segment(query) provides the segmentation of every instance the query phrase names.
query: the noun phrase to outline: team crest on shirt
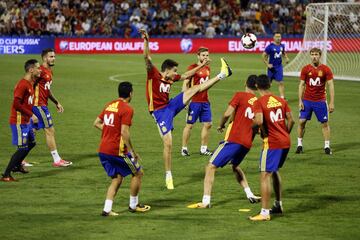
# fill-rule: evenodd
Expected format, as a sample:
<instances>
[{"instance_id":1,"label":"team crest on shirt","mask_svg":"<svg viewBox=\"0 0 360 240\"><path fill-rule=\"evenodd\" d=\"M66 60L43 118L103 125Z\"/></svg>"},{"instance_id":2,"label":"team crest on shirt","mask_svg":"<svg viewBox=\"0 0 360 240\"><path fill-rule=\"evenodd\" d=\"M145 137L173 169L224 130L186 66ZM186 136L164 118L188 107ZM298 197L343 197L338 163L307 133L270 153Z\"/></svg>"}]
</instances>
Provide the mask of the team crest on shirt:
<instances>
[{"instance_id":1,"label":"team crest on shirt","mask_svg":"<svg viewBox=\"0 0 360 240\"><path fill-rule=\"evenodd\" d=\"M318 76L321 77L323 76L323 72L320 70L319 69Z\"/></svg>"},{"instance_id":2,"label":"team crest on shirt","mask_svg":"<svg viewBox=\"0 0 360 240\"><path fill-rule=\"evenodd\" d=\"M312 72L309 72L308 75L311 76L312 74Z\"/></svg>"},{"instance_id":3,"label":"team crest on shirt","mask_svg":"<svg viewBox=\"0 0 360 240\"><path fill-rule=\"evenodd\" d=\"M280 102L276 99L274 97L270 96L268 101L267 104L267 108L273 108L277 107L282 106L281 102Z\"/></svg>"}]
</instances>

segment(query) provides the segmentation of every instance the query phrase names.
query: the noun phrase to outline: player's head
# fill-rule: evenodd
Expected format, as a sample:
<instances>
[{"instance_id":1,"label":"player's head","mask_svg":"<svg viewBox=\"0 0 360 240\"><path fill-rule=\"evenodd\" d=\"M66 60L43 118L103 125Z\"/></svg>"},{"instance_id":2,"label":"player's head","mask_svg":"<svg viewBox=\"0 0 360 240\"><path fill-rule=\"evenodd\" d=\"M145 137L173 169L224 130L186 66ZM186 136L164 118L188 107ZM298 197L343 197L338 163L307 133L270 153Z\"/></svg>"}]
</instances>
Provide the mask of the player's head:
<instances>
[{"instance_id":1,"label":"player's head","mask_svg":"<svg viewBox=\"0 0 360 240\"><path fill-rule=\"evenodd\" d=\"M47 48L42 51L41 55L43 62L47 64L47 65L51 67L55 65L55 53L54 49L50 48Z\"/></svg>"},{"instance_id":2,"label":"player's head","mask_svg":"<svg viewBox=\"0 0 360 240\"><path fill-rule=\"evenodd\" d=\"M25 72L28 74L31 74L32 77L40 77L41 71L39 62L35 59L29 59L31 60L27 60L24 65Z\"/></svg>"},{"instance_id":3,"label":"player's head","mask_svg":"<svg viewBox=\"0 0 360 240\"><path fill-rule=\"evenodd\" d=\"M312 63L316 65L318 65L320 61L322 51L321 53L321 49L317 48L312 48L310 51L310 55Z\"/></svg>"},{"instance_id":4,"label":"player's head","mask_svg":"<svg viewBox=\"0 0 360 240\"><path fill-rule=\"evenodd\" d=\"M263 74L262 74L256 77L256 85L257 89L262 90L267 90L269 89L271 85L270 80L267 75Z\"/></svg>"},{"instance_id":5,"label":"player's head","mask_svg":"<svg viewBox=\"0 0 360 240\"><path fill-rule=\"evenodd\" d=\"M279 32L275 32L273 36L274 43L276 44L280 44L281 42L281 33Z\"/></svg>"},{"instance_id":6,"label":"player's head","mask_svg":"<svg viewBox=\"0 0 360 240\"><path fill-rule=\"evenodd\" d=\"M167 79L173 80L177 74L178 67L178 63L176 61L169 59L167 59L162 63L161 68L161 72L166 76L163 76Z\"/></svg>"},{"instance_id":7,"label":"player's head","mask_svg":"<svg viewBox=\"0 0 360 240\"><path fill-rule=\"evenodd\" d=\"M118 93L119 97L125 99L129 98L129 102L131 101L133 89L132 84L129 82L121 82L118 87Z\"/></svg>"},{"instance_id":8,"label":"player's head","mask_svg":"<svg viewBox=\"0 0 360 240\"><path fill-rule=\"evenodd\" d=\"M199 62L201 63L205 60L208 60L209 58L209 52L208 48L204 47L200 47L197 51L197 54Z\"/></svg>"},{"instance_id":9,"label":"player's head","mask_svg":"<svg viewBox=\"0 0 360 240\"><path fill-rule=\"evenodd\" d=\"M255 75L249 75L246 82L246 87L254 91L256 91L257 90L256 83L257 76Z\"/></svg>"}]
</instances>

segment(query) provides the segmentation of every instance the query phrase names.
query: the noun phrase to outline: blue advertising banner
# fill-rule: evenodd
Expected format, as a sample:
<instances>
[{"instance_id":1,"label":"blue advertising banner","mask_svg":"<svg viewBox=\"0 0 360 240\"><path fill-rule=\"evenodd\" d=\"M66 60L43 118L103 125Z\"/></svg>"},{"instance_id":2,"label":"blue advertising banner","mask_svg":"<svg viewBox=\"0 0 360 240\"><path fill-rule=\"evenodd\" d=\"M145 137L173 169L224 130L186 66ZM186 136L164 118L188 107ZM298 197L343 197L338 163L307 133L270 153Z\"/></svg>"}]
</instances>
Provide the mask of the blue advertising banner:
<instances>
[{"instance_id":1,"label":"blue advertising banner","mask_svg":"<svg viewBox=\"0 0 360 240\"><path fill-rule=\"evenodd\" d=\"M41 53L42 50L46 48L54 48L54 38L50 37L0 37L0 54L37 54Z\"/></svg>"}]
</instances>

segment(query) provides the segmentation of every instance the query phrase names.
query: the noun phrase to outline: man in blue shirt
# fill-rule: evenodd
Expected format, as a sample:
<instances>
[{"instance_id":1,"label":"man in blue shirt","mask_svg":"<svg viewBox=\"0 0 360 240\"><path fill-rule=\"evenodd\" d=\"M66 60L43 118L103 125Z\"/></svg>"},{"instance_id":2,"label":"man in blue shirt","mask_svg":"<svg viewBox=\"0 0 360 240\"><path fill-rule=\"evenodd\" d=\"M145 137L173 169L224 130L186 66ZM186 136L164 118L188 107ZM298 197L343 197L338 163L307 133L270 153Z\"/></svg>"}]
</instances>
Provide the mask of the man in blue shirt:
<instances>
[{"instance_id":1,"label":"man in blue shirt","mask_svg":"<svg viewBox=\"0 0 360 240\"><path fill-rule=\"evenodd\" d=\"M279 92L281 98L285 98L285 91L283 79L283 75L282 58L285 57L286 64L290 61L285 51L285 45L281 43L281 33L277 32L275 32L274 37L273 36L274 41L266 47L264 52L262 56L263 60L267 67L268 68L267 73L268 77L272 80L274 79L278 84Z\"/></svg>"}]
</instances>

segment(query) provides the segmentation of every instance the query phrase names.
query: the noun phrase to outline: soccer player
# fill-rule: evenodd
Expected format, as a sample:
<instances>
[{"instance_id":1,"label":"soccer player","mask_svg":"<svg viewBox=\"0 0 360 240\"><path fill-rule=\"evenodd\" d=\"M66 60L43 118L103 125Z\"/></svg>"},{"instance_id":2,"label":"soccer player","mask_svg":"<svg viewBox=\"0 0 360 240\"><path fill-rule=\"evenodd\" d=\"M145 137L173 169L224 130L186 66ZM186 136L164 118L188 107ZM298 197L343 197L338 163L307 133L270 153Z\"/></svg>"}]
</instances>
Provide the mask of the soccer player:
<instances>
[{"instance_id":1,"label":"soccer player","mask_svg":"<svg viewBox=\"0 0 360 240\"><path fill-rule=\"evenodd\" d=\"M32 110L39 120L38 124L34 124L35 130L44 129L46 138L46 142L53 158L53 167L66 167L72 165L72 162L62 159L58 153L55 138L55 130L53 126L52 118L47 106L48 104L48 99L50 99L55 105L59 113L63 113L64 109L60 103L54 96L50 88L51 88L53 74L51 69L55 64L55 53L53 49L44 49L41 55L42 59L42 63L41 68L42 72L40 78L36 81L35 88L35 94L34 105Z\"/></svg>"},{"instance_id":2,"label":"soccer player","mask_svg":"<svg viewBox=\"0 0 360 240\"><path fill-rule=\"evenodd\" d=\"M276 32L273 37L273 42L266 47L264 52L262 56L264 62L268 69L267 70L267 74L271 81L274 79L278 84L279 93L281 98L285 98L285 88L284 86L283 75L282 58L284 57L287 64L289 61L289 59L285 51L285 45L281 43L281 34L278 32Z\"/></svg>"},{"instance_id":3,"label":"soccer player","mask_svg":"<svg viewBox=\"0 0 360 240\"><path fill-rule=\"evenodd\" d=\"M321 54L321 50L317 48L312 48L310 51L310 56L312 63L303 67L301 73L298 93L299 97L299 106L300 112L298 130L298 143L296 153L303 153L303 146L302 142L305 130L306 122L311 119L312 112L314 112L319 122L321 123L323 136L325 141L324 146L325 154L332 154L330 146L330 128L328 122L329 119L328 112L332 113L334 110L334 89L333 74L330 68L320 62ZM326 83L328 87L330 98L329 104L327 106L326 97Z\"/></svg>"},{"instance_id":4,"label":"soccer player","mask_svg":"<svg viewBox=\"0 0 360 240\"><path fill-rule=\"evenodd\" d=\"M208 146L209 135L210 129L212 125L212 117L209 99L208 98L208 91L203 91L193 96L189 105L187 117L187 122L184 128L183 133L181 155L184 156L190 156L189 152L187 147L193 125L198 119L203 125L201 133L201 140L200 155L212 155L212 152L208 150L207 144ZM204 66L193 75L191 79L184 80L183 87L183 91L187 89L191 84L191 86L198 85L208 80L210 76L210 66ZM205 61L209 60L209 52L208 48L200 47L197 52L198 62L189 66L188 71L200 65Z\"/></svg>"},{"instance_id":5,"label":"soccer player","mask_svg":"<svg viewBox=\"0 0 360 240\"><path fill-rule=\"evenodd\" d=\"M16 181L11 175L11 171L18 171L24 173L28 172L21 164L24 159L35 145L35 136L32 128L31 121L36 122L38 121L37 117L32 113L32 109L34 98L34 94L33 85L36 79L40 76L41 72L40 65L38 61L34 59L27 60L24 67L26 72L24 76L16 85L14 91L14 97L11 109L10 120L9 120L12 133L12 143L17 146L17 151L13 154L3 175L1 181L9 182Z\"/></svg>"},{"instance_id":6,"label":"soccer player","mask_svg":"<svg viewBox=\"0 0 360 240\"><path fill-rule=\"evenodd\" d=\"M215 176L216 169L220 167L224 167L229 161L232 165L232 169L239 184L243 187L247 197L252 204L258 202L262 199L254 195L250 189L245 175L239 166L242 161L251 148L253 139L253 106L257 99L255 95L256 87L255 85L256 75L250 75L248 78L246 83L245 92L237 92L232 99L220 122L218 129L219 132L223 132L226 123L230 117L234 116L234 120L230 123L226 132L225 140L217 147L206 168L206 172L204 180L204 192L202 202L189 205L188 208L209 208L210 204L211 192Z\"/></svg>"},{"instance_id":7,"label":"soccer player","mask_svg":"<svg viewBox=\"0 0 360 240\"><path fill-rule=\"evenodd\" d=\"M101 216L115 216L120 215L112 210L112 207L114 199L123 180L127 176L131 174L129 211L132 212L145 212L149 210L151 206L139 204L138 199L138 194L140 190L143 171L139 163L140 159L139 155L135 151L130 138L130 127L132 123L133 113L133 109L129 104L132 98L133 90L131 82L121 82L118 87L118 92L119 98L107 104L104 109L94 122L94 126L102 131L101 141L99 149L99 156L101 163L108 175L112 180L107 192L104 208Z\"/></svg>"},{"instance_id":8,"label":"soccer player","mask_svg":"<svg viewBox=\"0 0 360 240\"><path fill-rule=\"evenodd\" d=\"M255 101L254 109L255 117L254 122L260 126L261 132L263 139L263 149L261 153L260 160L261 201L262 208L259 214L249 218L251 221L266 221L270 220L270 214L281 214L283 211L282 205L281 180L279 170L283 165L286 159L290 146L290 133L294 123L290 108L285 100L271 93L269 89L271 85L269 78L265 75L259 75L256 80L256 86L261 96L256 103ZM272 177L275 196L276 199L271 210L269 208L269 203L271 196L271 186L270 181Z\"/></svg>"},{"instance_id":9,"label":"soccer player","mask_svg":"<svg viewBox=\"0 0 360 240\"><path fill-rule=\"evenodd\" d=\"M161 138L162 137L164 149L163 150L163 156L166 174L165 179L167 189L174 189L173 180L171 170L172 135L171 132L173 129L173 119L188 103L195 94L206 90L222 79L224 79L232 74L230 67L227 64L224 59L221 59L221 72L215 77L199 85L196 85L182 92L169 101L169 95L171 86L175 81L187 79L194 75L198 70L208 64L210 61L204 61L203 63L189 71L186 72L180 76L177 72L178 63L170 59L166 59L162 64L160 72L152 63L149 48L149 37L146 30L141 29L140 32L144 40L144 55L147 71L146 93L149 111L154 118L158 127Z\"/></svg>"}]
</instances>

